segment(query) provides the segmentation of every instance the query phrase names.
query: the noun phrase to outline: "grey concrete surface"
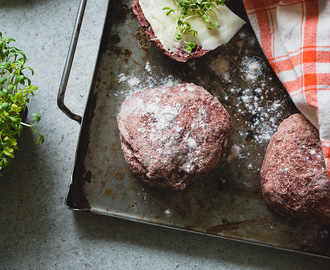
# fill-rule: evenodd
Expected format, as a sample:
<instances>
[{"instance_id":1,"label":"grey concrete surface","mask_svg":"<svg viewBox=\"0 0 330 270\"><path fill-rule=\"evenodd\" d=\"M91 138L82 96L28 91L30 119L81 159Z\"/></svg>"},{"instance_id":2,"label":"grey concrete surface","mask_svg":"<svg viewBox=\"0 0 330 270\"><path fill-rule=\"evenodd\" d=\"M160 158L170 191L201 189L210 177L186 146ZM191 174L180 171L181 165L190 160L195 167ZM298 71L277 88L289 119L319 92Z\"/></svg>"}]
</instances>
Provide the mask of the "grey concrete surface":
<instances>
[{"instance_id":1,"label":"grey concrete surface","mask_svg":"<svg viewBox=\"0 0 330 270\"><path fill-rule=\"evenodd\" d=\"M0 178L0 269L301 269L330 269L330 260L231 241L146 225L88 213L75 213L67 209L64 202L73 167L75 152L80 126L65 116L57 107L56 98L78 7L80 0L0 0L0 30L6 36L10 36L16 39L16 46L26 52L29 60L28 65L34 68L33 83L40 88L30 103L28 121L31 121L31 112L39 112L43 117L37 128L45 137L45 145L39 146L34 144L37 138L34 133L27 129L23 131L19 144L19 150L12 165ZM87 6L86 12L66 98L67 105L75 112L81 115L84 109L95 63L105 15L107 0L89 0Z\"/></svg>"}]
</instances>

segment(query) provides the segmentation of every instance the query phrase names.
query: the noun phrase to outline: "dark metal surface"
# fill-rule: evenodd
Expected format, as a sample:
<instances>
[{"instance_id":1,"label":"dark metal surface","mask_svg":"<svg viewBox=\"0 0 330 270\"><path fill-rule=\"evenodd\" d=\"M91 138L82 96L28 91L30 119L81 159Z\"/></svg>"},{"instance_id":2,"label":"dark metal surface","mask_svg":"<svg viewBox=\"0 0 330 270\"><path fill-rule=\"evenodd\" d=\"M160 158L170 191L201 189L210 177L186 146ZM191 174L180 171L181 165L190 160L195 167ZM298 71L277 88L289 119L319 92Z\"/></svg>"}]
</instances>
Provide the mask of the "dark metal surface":
<instances>
[{"instance_id":1,"label":"dark metal surface","mask_svg":"<svg viewBox=\"0 0 330 270\"><path fill-rule=\"evenodd\" d=\"M87 2L87 0L81 0L76 19L73 31L73 33L69 48L68 54L65 65L62 77L60 84L57 100L58 107L70 118L78 122L79 123L81 123L82 117L74 113L65 105L64 101L66 89L71 69L78 40L81 26L82 24L84 13Z\"/></svg>"},{"instance_id":2,"label":"dark metal surface","mask_svg":"<svg viewBox=\"0 0 330 270\"><path fill-rule=\"evenodd\" d=\"M265 151L271 135L275 132L277 125L296 110L290 99L268 64L256 40L250 25L246 24L230 42L201 58L185 63L174 62L156 50L152 43L148 42L130 8L131 1L113 0L110 4L96 68L83 120L76 156L76 160L66 204L70 209L87 211L194 232L326 257L330 257L329 226L309 225L297 220L289 221L277 215L269 209L261 194L259 173ZM204 180L189 187L184 191L170 191L151 188L138 181L126 166L121 149L116 120L120 105L128 95L139 89L183 82L192 82L202 86L218 98L232 116L234 131L224 157ZM232 1L230 8L247 21L246 15L241 1ZM258 67L246 64L252 62Z\"/></svg>"}]
</instances>

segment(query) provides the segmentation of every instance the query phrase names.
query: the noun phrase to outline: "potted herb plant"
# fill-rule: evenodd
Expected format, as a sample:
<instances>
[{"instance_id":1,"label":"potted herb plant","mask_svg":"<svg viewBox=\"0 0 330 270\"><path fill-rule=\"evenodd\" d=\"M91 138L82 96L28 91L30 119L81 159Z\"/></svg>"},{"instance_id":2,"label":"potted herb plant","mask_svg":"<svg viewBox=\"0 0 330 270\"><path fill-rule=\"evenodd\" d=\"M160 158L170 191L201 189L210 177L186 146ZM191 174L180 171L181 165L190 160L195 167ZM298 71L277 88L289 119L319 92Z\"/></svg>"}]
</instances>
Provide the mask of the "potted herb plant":
<instances>
[{"instance_id":1,"label":"potted herb plant","mask_svg":"<svg viewBox=\"0 0 330 270\"><path fill-rule=\"evenodd\" d=\"M24 67L27 60L26 55L20 50L18 48L9 46L9 43L16 41L9 37L2 37L2 33L0 31L0 176L1 174L1 170L9 165L11 160L15 157L15 152L18 148L17 143L17 139L20 135L24 127L31 128L38 136L37 144L42 144L44 141L44 136L35 130L34 126L40 121L41 117L39 114L33 113L33 124L28 124L23 121L27 113L27 103L29 103L29 96L34 95L34 91L38 89L38 87L31 84L31 80L22 73L28 70L33 76L34 72L30 67Z\"/></svg>"}]
</instances>

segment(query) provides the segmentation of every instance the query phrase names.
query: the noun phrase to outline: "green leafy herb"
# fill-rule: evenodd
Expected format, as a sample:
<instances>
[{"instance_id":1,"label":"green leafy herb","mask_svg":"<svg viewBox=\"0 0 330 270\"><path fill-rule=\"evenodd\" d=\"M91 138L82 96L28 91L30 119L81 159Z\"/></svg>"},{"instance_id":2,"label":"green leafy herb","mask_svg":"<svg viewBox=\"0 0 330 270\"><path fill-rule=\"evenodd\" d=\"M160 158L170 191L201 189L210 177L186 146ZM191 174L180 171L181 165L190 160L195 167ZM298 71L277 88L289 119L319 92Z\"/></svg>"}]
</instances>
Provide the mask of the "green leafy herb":
<instances>
[{"instance_id":1,"label":"green leafy herb","mask_svg":"<svg viewBox=\"0 0 330 270\"><path fill-rule=\"evenodd\" d=\"M215 23L210 20L211 13L216 15L212 8L219 6L223 6L227 0L206 1L182 0L173 0L178 9L173 9L169 7L164 7L163 9L166 13L167 16L172 13L178 14L177 15L176 29L179 31L176 37L177 41L181 41L184 35L191 35L195 38L198 34L197 30L192 29L190 24L187 20L194 17L198 17L210 25L211 26L207 28L210 30L216 27L218 23L216 18ZM184 49L191 53L196 47L196 41L192 40L185 43Z\"/></svg>"},{"instance_id":2,"label":"green leafy herb","mask_svg":"<svg viewBox=\"0 0 330 270\"><path fill-rule=\"evenodd\" d=\"M34 117L34 123L30 125L22 121L23 115L26 108L26 104L29 103L29 96L34 95L34 91L38 89L38 87L31 84L31 80L24 75L23 71L28 70L33 76L34 72L30 67L24 67L27 60L26 55L20 50L14 47L9 46L9 42L14 42L15 40L9 37L2 37L2 33L0 31L0 171L9 165L11 159L15 158L14 151L18 149L17 144L17 137L19 137L24 126L31 128L39 137L36 143L41 145L44 141L44 136L34 129L34 126L40 121L41 117L39 114L32 114Z\"/></svg>"},{"instance_id":3,"label":"green leafy herb","mask_svg":"<svg viewBox=\"0 0 330 270\"><path fill-rule=\"evenodd\" d=\"M196 45L196 42L194 41L187 43L186 44L184 47L184 49L188 51L188 53L192 53L193 49L195 49Z\"/></svg>"}]
</instances>

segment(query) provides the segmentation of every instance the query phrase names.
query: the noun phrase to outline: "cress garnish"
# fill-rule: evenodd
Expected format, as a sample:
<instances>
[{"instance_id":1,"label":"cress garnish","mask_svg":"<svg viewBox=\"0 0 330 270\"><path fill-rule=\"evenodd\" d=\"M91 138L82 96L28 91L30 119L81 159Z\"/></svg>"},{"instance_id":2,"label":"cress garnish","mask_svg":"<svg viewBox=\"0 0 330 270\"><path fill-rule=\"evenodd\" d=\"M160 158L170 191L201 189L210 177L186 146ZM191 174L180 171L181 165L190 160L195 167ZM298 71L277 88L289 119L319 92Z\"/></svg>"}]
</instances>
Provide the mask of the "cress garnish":
<instances>
[{"instance_id":1,"label":"cress garnish","mask_svg":"<svg viewBox=\"0 0 330 270\"><path fill-rule=\"evenodd\" d=\"M216 27L218 24L216 13L212 9L212 7L223 6L227 0L205 1L181 0L183 1L173 0L177 8L175 9L168 7L164 7L163 9L166 13L167 16L172 13L176 14L177 17L176 26L175 26L178 31L176 38L179 41L181 41L183 36L189 34L195 37L198 35L198 31L191 29L191 25L187 20L194 17L198 17L210 25L208 28L210 30ZM184 49L191 53L195 49L197 45L195 39L190 41L183 41L185 44ZM215 16L215 22L211 22L210 18L212 12Z\"/></svg>"}]
</instances>

